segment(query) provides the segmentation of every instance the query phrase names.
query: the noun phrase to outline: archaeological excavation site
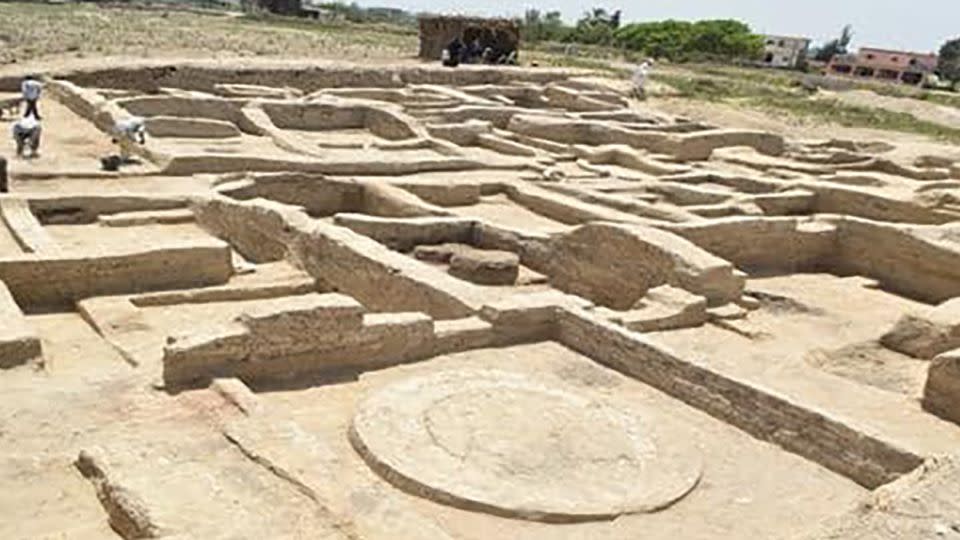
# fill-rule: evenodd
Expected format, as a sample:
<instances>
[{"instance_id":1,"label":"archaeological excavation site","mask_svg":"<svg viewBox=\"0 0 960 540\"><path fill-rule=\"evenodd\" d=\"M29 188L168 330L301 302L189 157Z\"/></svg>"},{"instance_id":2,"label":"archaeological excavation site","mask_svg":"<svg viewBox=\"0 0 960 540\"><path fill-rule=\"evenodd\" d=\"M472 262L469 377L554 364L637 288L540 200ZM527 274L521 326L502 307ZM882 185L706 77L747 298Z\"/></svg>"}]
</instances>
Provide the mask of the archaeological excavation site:
<instances>
[{"instance_id":1,"label":"archaeological excavation site","mask_svg":"<svg viewBox=\"0 0 960 540\"><path fill-rule=\"evenodd\" d=\"M0 143L7 165L10 191L0 196L0 503L2 539L308 539L395 540L960 539L960 451L960 161L878 140L810 139L728 127L656 111L594 76L557 68L400 66L182 61L107 68L66 68L43 73L43 142L38 158L15 158L7 136ZM111 127L130 117L144 118L147 137L129 164L105 171L100 158L112 152ZM0 98L17 95L20 77L0 78Z\"/></svg>"}]
</instances>

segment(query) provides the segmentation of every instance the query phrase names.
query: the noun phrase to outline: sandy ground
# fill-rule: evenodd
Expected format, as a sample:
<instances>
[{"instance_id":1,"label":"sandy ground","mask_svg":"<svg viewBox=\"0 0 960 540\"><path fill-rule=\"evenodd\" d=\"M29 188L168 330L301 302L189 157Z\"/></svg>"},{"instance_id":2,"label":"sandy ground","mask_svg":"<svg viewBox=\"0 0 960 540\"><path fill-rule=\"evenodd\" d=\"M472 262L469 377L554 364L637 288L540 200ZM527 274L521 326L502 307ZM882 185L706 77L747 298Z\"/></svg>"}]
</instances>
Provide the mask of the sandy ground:
<instances>
[{"instance_id":1,"label":"sandy ground","mask_svg":"<svg viewBox=\"0 0 960 540\"><path fill-rule=\"evenodd\" d=\"M44 371L28 366L4 372L0 380L4 399L0 401L0 480L4 488L0 492L0 515L8 517L0 521L0 537L22 540L41 538L99 539L118 538L107 525L91 484L82 478L72 464L85 440L115 421L125 419L112 400L101 400L104 394L116 397L116 384L109 382L129 375L129 369L116 352L108 345L76 314L56 314L30 317L30 321L41 333L47 353Z\"/></svg>"},{"instance_id":2,"label":"sandy ground","mask_svg":"<svg viewBox=\"0 0 960 540\"><path fill-rule=\"evenodd\" d=\"M212 236L194 223L170 225L149 225L125 227L113 227L96 224L86 225L48 225L43 227L65 251L79 253L99 253L122 252L142 248L147 241L154 248L183 246L210 239Z\"/></svg>"},{"instance_id":3,"label":"sandy ground","mask_svg":"<svg viewBox=\"0 0 960 540\"><path fill-rule=\"evenodd\" d=\"M0 256L12 256L22 254L22 249L5 222L0 221Z\"/></svg>"},{"instance_id":4,"label":"sandy ground","mask_svg":"<svg viewBox=\"0 0 960 540\"><path fill-rule=\"evenodd\" d=\"M107 516L90 482L84 479L73 464L81 450L107 452L112 466L128 475L129 487L150 495L149 505L157 521L170 528L186 527L205 538L265 538L275 534L314 531L316 539L325 525L302 494L252 462L225 440L217 428L222 416L236 413L222 398L207 391L176 397L152 389L152 366L134 369L76 312L28 316L28 322L41 335L44 351L43 365L25 365L0 374L0 458L0 538L15 540L101 540L120 537L107 525ZM262 266L261 272L234 278L240 282L268 281L302 275L283 263ZM157 347L162 347L166 335L157 335Z\"/></svg>"},{"instance_id":5,"label":"sandy ground","mask_svg":"<svg viewBox=\"0 0 960 540\"><path fill-rule=\"evenodd\" d=\"M378 516L364 516L361 494L373 491L383 498L379 503L428 517L458 539L479 540L494 538L522 538L531 540L618 539L703 539L765 537L774 529L785 537L838 510L856 504L862 488L823 469L765 443L757 442L742 432L554 343L546 343L497 349L487 349L439 357L426 362L364 374L359 380L345 379L303 390L262 388L260 395L269 407L290 412L290 417L310 432L321 436L342 459L345 478L357 495L351 495L363 530L364 522ZM624 516L612 522L573 524L560 527L516 520L505 520L481 513L463 511L390 489L363 463L343 436L358 400L388 382L443 370L474 368L495 369L522 373L548 384L560 384L586 396L596 396L670 432L670 436L701 449L704 462L704 475L697 489L668 511L642 515Z\"/></svg>"},{"instance_id":6,"label":"sandy ground","mask_svg":"<svg viewBox=\"0 0 960 540\"><path fill-rule=\"evenodd\" d=\"M960 129L960 109L916 99L885 96L864 90L841 92L823 92L824 96L833 99L839 99L844 102L855 105L886 109L891 111L907 113L921 120L953 128Z\"/></svg>"},{"instance_id":7,"label":"sandy ground","mask_svg":"<svg viewBox=\"0 0 960 540\"><path fill-rule=\"evenodd\" d=\"M916 398L921 394L927 363L875 346L876 340L904 314L920 308L922 304L870 286L872 282L859 277L842 278L826 274L798 274L749 280L746 288L779 297L748 315L743 327L759 336L753 339L712 325L691 329L650 334L652 338L682 352L698 355L721 364L734 362L746 370L760 373L785 369L792 365L805 364L885 390Z\"/></svg>"},{"instance_id":8,"label":"sandy ground","mask_svg":"<svg viewBox=\"0 0 960 540\"><path fill-rule=\"evenodd\" d=\"M505 194L496 195L483 197L480 203L466 207L455 207L450 209L461 216L485 219L508 227L545 233L568 230L572 227L536 213L513 201Z\"/></svg>"},{"instance_id":9,"label":"sandy ground","mask_svg":"<svg viewBox=\"0 0 960 540\"><path fill-rule=\"evenodd\" d=\"M866 142L884 142L897 146L884 156L909 163L919 157L928 155L949 157L960 160L960 146L932 140L923 136L885 130L839 126L782 115L776 115L760 110L749 110L728 104L676 98L652 98L644 105L667 112L710 124L730 128L753 129L773 132L795 139L816 141L816 140L839 139ZM924 105L931 105L917 100L905 100Z\"/></svg>"},{"instance_id":10,"label":"sandy ground","mask_svg":"<svg viewBox=\"0 0 960 540\"><path fill-rule=\"evenodd\" d=\"M787 534L855 505L864 493L863 488L816 465L749 436L637 382L624 377L558 345L546 343L499 350L479 350L364 375L358 382L334 383L302 390L262 388L264 402L334 449L343 463L340 472L351 487L347 495L360 528L372 538L394 538L382 513L403 512L404 520L423 520L459 538L479 540L494 537L563 540L586 538L626 540L641 534L646 538L737 538L766 535L771 529ZM705 472L699 486L669 512L625 517L612 522L558 526L503 519L441 505L394 490L368 468L352 450L344 434L357 399L386 382L423 373L464 368L493 368L524 373L549 384L561 384L621 406L700 450ZM221 398L206 390L171 396L155 392L75 314L31 316L44 338L49 357L43 372L29 366L3 373L0 389L7 398L0 402L0 462L4 463L0 477L15 497L0 495L0 515L17 515L17 520L0 522L3 539L63 538L88 540L113 538L91 487L71 464L81 449L103 449L114 472L147 501L154 520L173 530L188 530L207 538L257 538L282 533L319 535L326 525L297 490L247 459L214 428L232 415ZM64 418L70 426L65 437Z\"/></svg>"},{"instance_id":11,"label":"sandy ground","mask_svg":"<svg viewBox=\"0 0 960 540\"><path fill-rule=\"evenodd\" d=\"M175 195L202 192L211 188L212 177L200 175L186 177L138 176L80 178L61 178L20 180L14 179L11 185L11 191L24 194L47 194L52 197L67 194L86 194L147 193L159 195Z\"/></svg>"}]
</instances>

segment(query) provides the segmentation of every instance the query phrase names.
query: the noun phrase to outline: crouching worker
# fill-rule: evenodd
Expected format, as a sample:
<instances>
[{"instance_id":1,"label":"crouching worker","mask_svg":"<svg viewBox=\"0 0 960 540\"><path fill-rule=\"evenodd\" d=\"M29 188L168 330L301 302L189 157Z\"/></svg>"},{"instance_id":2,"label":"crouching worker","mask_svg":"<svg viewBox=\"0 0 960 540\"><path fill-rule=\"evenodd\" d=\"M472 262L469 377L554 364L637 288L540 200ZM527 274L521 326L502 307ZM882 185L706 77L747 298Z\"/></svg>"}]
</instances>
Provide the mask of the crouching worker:
<instances>
[{"instance_id":1,"label":"crouching worker","mask_svg":"<svg viewBox=\"0 0 960 540\"><path fill-rule=\"evenodd\" d=\"M16 146L16 152L18 157L24 157L26 150L29 149L32 157L38 157L42 128L40 122L33 116L27 116L20 119L13 124L12 131Z\"/></svg>"},{"instance_id":2,"label":"crouching worker","mask_svg":"<svg viewBox=\"0 0 960 540\"><path fill-rule=\"evenodd\" d=\"M134 149L136 145L144 145L146 142L146 135L145 120L141 117L131 117L124 120L121 120L116 123L113 130L113 142L119 145L120 149L120 158L123 163L129 162L131 157L136 153Z\"/></svg>"}]
</instances>

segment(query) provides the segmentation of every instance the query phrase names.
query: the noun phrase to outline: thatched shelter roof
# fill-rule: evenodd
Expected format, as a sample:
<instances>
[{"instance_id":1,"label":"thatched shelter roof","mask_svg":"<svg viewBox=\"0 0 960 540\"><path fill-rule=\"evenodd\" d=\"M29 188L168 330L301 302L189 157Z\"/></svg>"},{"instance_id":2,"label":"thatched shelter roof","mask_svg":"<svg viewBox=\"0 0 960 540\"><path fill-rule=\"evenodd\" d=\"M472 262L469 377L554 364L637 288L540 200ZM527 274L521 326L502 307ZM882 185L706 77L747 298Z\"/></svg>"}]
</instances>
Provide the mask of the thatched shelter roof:
<instances>
[{"instance_id":1,"label":"thatched shelter roof","mask_svg":"<svg viewBox=\"0 0 960 540\"><path fill-rule=\"evenodd\" d=\"M499 18L488 18L457 16L424 15L419 18L420 34L420 48L419 57L427 59L440 59L443 50L454 38L459 36L465 43L479 39L486 46L504 50L514 50L518 49L520 38L519 28L515 20Z\"/></svg>"},{"instance_id":2,"label":"thatched shelter roof","mask_svg":"<svg viewBox=\"0 0 960 540\"><path fill-rule=\"evenodd\" d=\"M286 15L301 15L301 0L252 0L252 5L260 10L275 14Z\"/></svg>"}]
</instances>

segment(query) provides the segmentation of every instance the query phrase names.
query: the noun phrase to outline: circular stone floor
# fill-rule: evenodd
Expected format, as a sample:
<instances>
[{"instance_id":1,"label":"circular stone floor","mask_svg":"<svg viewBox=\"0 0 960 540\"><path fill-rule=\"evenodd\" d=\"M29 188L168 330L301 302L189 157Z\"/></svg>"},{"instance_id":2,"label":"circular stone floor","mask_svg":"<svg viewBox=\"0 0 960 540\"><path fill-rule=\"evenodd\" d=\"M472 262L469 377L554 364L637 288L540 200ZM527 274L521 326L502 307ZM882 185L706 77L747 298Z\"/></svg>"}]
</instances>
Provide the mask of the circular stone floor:
<instances>
[{"instance_id":1,"label":"circular stone floor","mask_svg":"<svg viewBox=\"0 0 960 540\"><path fill-rule=\"evenodd\" d=\"M608 519L624 514L662 510L685 496L696 486L701 474L700 452L678 437L671 440L637 418L590 399L565 390L549 387L522 375L490 370L461 370L410 378L381 388L359 405L349 435L355 448L375 471L400 488L449 505L516 518L560 522Z\"/></svg>"}]
</instances>

